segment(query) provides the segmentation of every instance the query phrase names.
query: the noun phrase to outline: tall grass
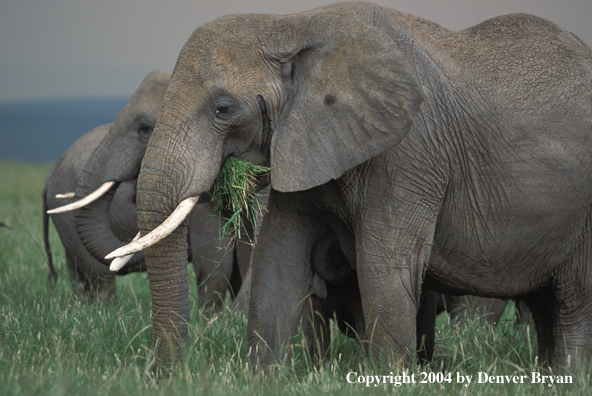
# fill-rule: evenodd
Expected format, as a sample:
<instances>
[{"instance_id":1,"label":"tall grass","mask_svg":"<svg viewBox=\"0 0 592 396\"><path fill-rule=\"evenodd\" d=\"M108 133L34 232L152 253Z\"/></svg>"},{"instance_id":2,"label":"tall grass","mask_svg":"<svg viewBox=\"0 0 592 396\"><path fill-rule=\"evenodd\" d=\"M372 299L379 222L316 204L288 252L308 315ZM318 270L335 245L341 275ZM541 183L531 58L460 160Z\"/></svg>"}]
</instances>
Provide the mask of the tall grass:
<instances>
[{"instance_id":1,"label":"tall grass","mask_svg":"<svg viewBox=\"0 0 592 396\"><path fill-rule=\"evenodd\" d=\"M0 163L0 220L11 226L12 230L0 228L0 395L182 395L197 394L212 395L245 394L249 395L366 394L395 393L405 395L526 395L548 394L551 390L560 395L591 395L592 391L590 371L583 371L574 377L576 384L572 386L529 384L477 384L477 372L485 372L491 375L520 375L542 370L536 366L536 338L533 328L527 324L516 326L512 320L510 307L505 320L495 329L479 318L452 324L447 315L439 316L437 326L436 352L433 362L426 366L403 367L386 363L377 367L367 359L355 341L340 334L333 328L333 338L327 358L322 364L313 364L300 346L300 337L295 338L293 356L279 371L266 375L251 370L246 355L246 315L226 309L219 313L209 313L197 307L195 282L190 281L192 314L185 359L168 377L154 378L150 372L148 347L151 331L149 285L143 273L118 278L117 297L111 301L91 301L83 295L73 293L67 277L64 253L54 229L50 235L59 276L58 284L51 291L47 287L48 270L41 247L41 188L51 166L8 163ZM362 375L414 374L418 383L422 372L451 373L452 383L403 384L399 388L389 384L376 387L347 383L346 376L352 371ZM456 373L474 376L469 388L456 383Z\"/></svg>"}]
</instances>

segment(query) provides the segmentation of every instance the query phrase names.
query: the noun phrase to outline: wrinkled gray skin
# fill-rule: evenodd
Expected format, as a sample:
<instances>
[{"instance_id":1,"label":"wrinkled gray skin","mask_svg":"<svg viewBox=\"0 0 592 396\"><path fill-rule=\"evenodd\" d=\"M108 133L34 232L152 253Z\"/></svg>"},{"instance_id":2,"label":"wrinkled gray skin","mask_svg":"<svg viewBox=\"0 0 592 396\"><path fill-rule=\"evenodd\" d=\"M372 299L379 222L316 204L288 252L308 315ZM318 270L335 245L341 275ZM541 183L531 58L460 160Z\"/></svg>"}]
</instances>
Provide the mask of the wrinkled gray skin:
<instances>
[{"instance_id":1,"label":"wrinkled gray skin","mask_svg":"<svg viewBox=\"0 0 592 396\"><path fill-rule=\"evenodd\" d=\"M315 356L321 358L325 357L331 340L331 335L329 326L329 319L334 319L342 333L361 342L366 341L366 329L357 276L346 256L341 248L335 232L329 231L314 242L310 256L310 265L316 276L322 280L317 279L313 280L312 295L308 301L304 316L312 319L303 323L303 331L307 339L309 350L314 350ZM424 288L420 300L420 305L416 320L416 340L418 356L421 361L431 361L434 352L435 336L435 321L437 313L437 293Z\"/></svg>"},{"instance_id":2,"label":"wrinkled gray skin","mask_svg":"<svg viewBox=\"0 0 592 396\"><path fill-rule=\"evenodd\" d=\"M137 172L148 141L153 131L157 116L171 73L154 71L147 76L117 118L115 123L100 127L86 134L72 145L57 163L47 179L44 189L44 212L76 200L55 198L55 194L77 190L76 197L82 197L87 190L79 186L88 187L92 191L102 184L96 173L118 176L103 181L116 180L121 182L115 190L97 202L72 212L52 215L52 219L65 248L67 266L72 282L93 295L104 294L115 296L115 273L93 255L108 252L111 245L107 245L114 237L119 241L129 242L138 232L135 201ZM217 216L208 217L210 204L206 202L196 206L189 216L190 222L189 242L191 247L190 252L197 280L199 302L210 307L220 308L227 290L238 291L241 283L240 267L245 273L251 253L250 245L238 244L238 249L227 249L230 244L229 238L220 238L220 223ZM142 254L138 254L116 274L121 275L134 271L145 271ZM52 279L56 276L47 236L48 218L44 213L44 238ZM90 182L99 182L96 186Z\"/></svg>"},{"instance_id":3,"label":"wrinkled gray skin","mask_svg":"<svg viewBox=\"0 0 592 396\"><path fill-rule=\"evenodd\" d=\"M522 14L497 17L460 32L449 31L429 21L366 3L342 3L288 16L248 15L223 17L197 29L182 49L138 178L138 223L143 235L162 223L182 200L207 192L228 155L272 167L270 202L254 254L247 339L253 362L270 363L288 356L290 340L307 311L315 277L309 261L314 241L332 230L357 275L363 315L372 355L392 354L397 358L409 358L416 344L416 318L423 286L442 293L523 299L533 313L541 358L557 367L574 360L577 350L587 357L592 349L592 287L591 254L592 157L588 149L592 142L592 52L575 36L540 18ZM182 343L186 340L189 315L186 262L186 225L145 251L153 304L153 342L162 337ZM162 341L156 355L167 362L173 351Z\"/></svg>"},{"instance_id":4,"label":"wrinkled gray skin","mask_svg":"<svg viewBox=\"0 0 592 396\"><path fill-rule=\"evenodd\" d=\"M49 217L47 210L62 206L72 200L55 198L56 194L74 191L84 165L97 145L108 133L113 124L108 124L99 127L81 137L71 146L57 162L46 180L43 191L43 225L44 243L50 270L50 277L54 280L58 278L54 267L48 236ZM107 266L95 259L86 249L82 243L76 230L73 211L51 215L53 222L66 253L66 264L73 286L95 295L104 293L114 294L115 288L115 274L110 272ZM135 183L129 182L120 184L115 194L109 215L109 221L116 235L123 240L131 240L137 232L137 220L135 204ZM137 265L133 267L127 267L121 272L126 273L132 270L141 270L141 266Z\"/></svg>"},{"instance_id":5,"label":"wrinkled gray skin","mask_svg":"<svg viewBox=\"0 0 592 396\"><path fill-rule=\"evenodd\" d=\"M323 317L315 329L310 328L308 340L315 342L317 355L324 356L330 341L330 329L325 327L329 319L335 319L340 330L345 334L360 340L364 339L365 328L357 277L341 248L336 235L329 231L315 242L311 251L311 268L325 283L324 290L316 290L317 283L313 282L313 310L317 313L316 318ZM482 316L492 325L499 323L507 304L505 300L470 296L455 296L431 292L423 287L421 301L416 323L418 357L424 361L431 361L434 352L435 336L435 316L443 312L448 312L452 321L464 319L470 317ZM518 322L523 320L525 308L518 302L516 307ZM434 294L436 294L436 308L434 312ZM319 299L317 296L330 296L334 299L324 297Z\"/></svg>"},{"instance_id":6,"label":"wrinkled gray skin","mask_svg":"<svg viewBox=\"0 0 592 396\"><path fill-rule=\"evenodd\" d=\"M152 134L165 92L172 73L156 71L151 73L144 79L127 104L118 116L110 131L100 143L96 146L88 160L84 164L75 188L76 197L84 197L94 191L107 181L128 182L136 179L149 140ZM74 212L77 230L84 245L93 256L107 264L104 258L113 248L124 244L112 231L109 219L110 205L115 190L114 188L94 202ZM143 262L143 254L139 253L131 261Z\"/></svg>"}]
</instances>

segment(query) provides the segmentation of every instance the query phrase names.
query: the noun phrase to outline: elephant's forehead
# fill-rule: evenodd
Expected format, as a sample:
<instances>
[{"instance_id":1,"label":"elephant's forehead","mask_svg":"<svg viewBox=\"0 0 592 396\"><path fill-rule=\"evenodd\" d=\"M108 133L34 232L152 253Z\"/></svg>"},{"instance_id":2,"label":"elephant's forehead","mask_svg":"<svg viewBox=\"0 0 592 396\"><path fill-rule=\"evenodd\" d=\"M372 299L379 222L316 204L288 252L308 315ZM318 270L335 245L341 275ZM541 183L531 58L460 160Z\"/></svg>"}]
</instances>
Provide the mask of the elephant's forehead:
<instances>
[{"instance_id":1,"label":"elephant's forehead","mask_svg":"<svg viewBox=\"0 0 592 396\"><path fill-rule=\"evenodd\" d=\"M199 76L204 79L227 76L231 78L238 76L246 71L255 69L261 66L262 61L262 57L257 55L260 52L252 40L247 39L233 35L219 35L214 37L210 34L204 35L195 34L192 40L187 43L179 57L177 65L178 68L189 68L195 76Z\"/></svg>"},{"instance_id":2,"label":"elephant's forehead","mask_svg":"<svg viewBox=\"0 0 592 396\"><path fill-rule=\"evenodd\" d=\"M231 89L241 90L254 88L260 84L264 84L269 79L270 65L264 58L253 43L248 41L239 41L233 38L226 40L219 38L214 42L210 42L200 46L193 51L187 51L179 57L177 64L176 79L181 79L186 83L192 82L188 85L207 88L212 85L221 86Z\"/></svg>"}]
</instances>

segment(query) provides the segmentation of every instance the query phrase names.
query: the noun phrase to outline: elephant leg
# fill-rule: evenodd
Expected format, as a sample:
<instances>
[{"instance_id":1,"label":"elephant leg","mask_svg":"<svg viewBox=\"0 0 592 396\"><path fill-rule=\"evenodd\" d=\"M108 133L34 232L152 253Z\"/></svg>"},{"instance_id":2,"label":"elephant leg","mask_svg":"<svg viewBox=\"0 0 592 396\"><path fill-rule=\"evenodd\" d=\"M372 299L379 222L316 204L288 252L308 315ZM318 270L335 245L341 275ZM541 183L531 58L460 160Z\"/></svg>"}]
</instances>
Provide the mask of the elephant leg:
<instances>
[{"instance_id":1,"label":"elephant leg","mask_svg":"<svg viewBox=\"0 0 592 396\"><path fill-rule=\"evenodd\" d=\"M588 229L580 235L579 239L573 248L571 257L557 274L553 285L554 295L557 302L552 316L554 320L554 327L555 349L553 367L566 367L572 371L580 360L589 360L592 355L592 235ZM588 227L592 222L591 215L587 222Z\"/></svg>"},{"instance_id":2,"label":"elephant leg","mask_svg":"<svg viewBox=\"0 0 592 396\"><path fill-rule=\"evenodd\" d=\"M564 368L573 369L577 360L581 358L589 358L592 353L592 326L590 325L592 316L592 299L590 293L590 286L580 284L574 287L574 283L585 282L586 277L582 276L580 280L574 280L573 275L569 276L570 281L566 281L567 276L561 274L554 280L554 284L543 289L527 294L522 298L531 312L537 333L539 355L542 365L550 365L560 369Z\"/></svg>"},{"instance_id":3,"label":"elephant leg","mask_svg":"<svg viewBox=\"0 0 592 396\"><path fill-rule=\"evenodd\" d=\"M114 298L116 294L115 283L116 285L116 276L114 272L109 271L108 267L98 261L89 252L78 250L78 254L67 248L66 251L66 262L72 286L76 290L82 291L89 294L93 298L103 297Z\"/></svg>"},{"instance_id":4,"label":"elephant leg","mask_svg":"<svg viewBox=\"0 0 592 396\"><path fill-rule=\"evenodd\" d=\"M500 299L479 297L468 295L463 295L461 296L446 296L446 299L452 321L458 318L465 318L469 317L476 318L480 316L484 317L490 324L494 325L498 324L508 302Z\"/></svg>"},{"instance_id":5,"label":"elephant leg","mask_svg":"<svg viewBox=\"0 0 592 396\"><path fill-rule=\"evenodd\" d=\"M532 314L538 341L538 353L542 365L549 365L555 353L555 341L553 328L554 326L553 314L556 304L551 288L547 287L527 294L521 299L526 303Z\"/></svg>"},{"instance_id":6,"label":"elephant leg","mask_svg":"<svg viewBox=\"0 0 592 396\"><path fill-rule=\"evenodd\" d=\"M308 354L314 362L319 361L325 358L331 342L330 321L332 310L324 307L321 299L316 296L308 297L304 305L302 327L302 331L304 338L304 343L307 349Z\"/></svg>"},{"instance_id":7,"label":"elephant leg","mask_svg":"<svg viewBox=\"0 0 592 396\"><path fill-rule=\"evenodd\" d=\"M420 306L417 314L416 327L416 338L418 357L422 362L430 362L433 358L435 343L435 332L437 305L438 293L435 292L426 288L422 288L420 302Z\"/></svg>"},{"instance_id":8,"label":"elephant leg","mask_svg":"<svg viewBox=\"0 0 592 396\"><path fill-rule=\"evenodd\" d=\"M466 311L467 309L466 303L464 295L458 296L448 295L444 295L444 298L446 310L450 315L450 320L454 321L467 315Z\"/></svg>"},{"instance_id":9,"label":"elephant leg","mask_svg":"<svg viewBox=\"0 0 592 396\"><path fill-rule=\"evenodd\" d=\"M516 301L515 299L516 305L516 324L518 325L523 324L527 324L532 321L532 316L531 312L525 302L521 299L517 299Z\"/></svg>"},{"instance_id":10,"label":"elephant leg","mask_svg":"<svg viewBox=\"0 0 592 396\"><path fill-rule=\"evenodd\" d=\"M219 310L222 308L233 270L234 249L230 246L230 240L221 234L221 225L223 220L216 216L209 216L209 204L198 204L190 214L190 224L188 236L191 249L191 256L196 278L198 290L198 304L209 309Z\"/></svg>"},{"instance_id":11,"label":"elephant leg","mask_svg":"<svg viewBox=\"0 0 592 396\"><path fill-rule=\"evenodd\" d=\"M486 298L478 297L476 303L477 309L480 310L480 314L485 316L488 322L493 325L497 325L500 321L503 314L508 303L508 301L494 298Z\"/></svg>"},{"instance_id":12,"label":"elephant leg","mask_svg":"<svg viewBox=\"0 0 592 396\"><path fill-rule=\"evenodd\" d=\"M313 272L310 263L310 252L315 241L321 234L323 228L318 219L304 214L292 206L294 201L284 197L297 193L281 193L271 190L269 209L263 221L253 257L251 272L251 285L248 320L248 339L249 357L254 368L260 364L283 363L290 353L291 338L296 335L305 311L310 309L306 306L313 284Z\"/></svg>"},{"instance_id":13,"label":"elephant leg","mask_svg":"<svg viewBox=\"0 0 592 396\"><path fill-rule=\"evenodd\" d=\"M254 245L255 245L257 237L252 225L249 221L245 221L245 227L244 227L240 237L236 242L235 247L235 262L237 265L239 271L240 279L245 279L250 265ZM238 294L238 289L234 291Z\"/></svg>"},{"instance_id":14,"label":"elephant leg","mask_svg":"<svg viewBox=\"0 0 592 396\"><path fill-rule=\"evenodd\" d=\"M238 293L231 306L233 310L238 311L244 311L248 309L248 305L250 296L251 274L251 268L249 267L246 274L244 279L242 281L241 287Z\"/></svg>"},{"instance_id":15,"label":"elephant leg","mask_svg":"<svg viewBox=\"0 0 592 396\"><path fill-rule=\"evenodd\" d=\"M323 299L313 295L309 298L305 312L303 326L305 336L309 336L307 344L310 352L318 360L326 357L331 342L330 319L334 320L342 333L359 341L364 339L365 324L357 278L354 279L342 284L327 284L327 296Z\"/></svg>"},{"instance_id":16,"label":"elephant leg","mask_svg":"<svg viewBox=\"0 0 592 396\"><path fill-rule=\"evenodd\" d=\"M66 248L66 265L68 270L70 282L74 290L80 291L84 290L84 279L80 278L77 267L77 261L76 257L73 252Z\"/></svg>"},{"instance_id":17,"label":"elephant leg","mask_svg":"<svg viewBox=\"0 0 592 396\"><path fill-rule=\"evenodd\" d=\"M224 303L224 299L229 286L229 281L231 277L233 269L233 252L225 249L206 256L199 255L193 259L193 263L197 280L199 305L209 309L220 310Z\"/></svg>"},{"instance_id":18,"label":"elephant leg","mask_svg":"<svg viewBox=\"0 0 592 396\"><path fill-rule=\"evenodd\" d=\"M365 212L356 239L357 270L364 313L367 328L366 337L369 342L370 354L375 360L386 358L405 359L408 363L412 361L417 345L416 321L420 303L423 278L430 256L437 214L434 210L430 215L424 208L415 207L412 203L417 199L405 200L406 204L387 206L391 212L385 213L381 210ZM409 219L409 213L423 213L414 219Z\"/></svg>"}]
</instances>

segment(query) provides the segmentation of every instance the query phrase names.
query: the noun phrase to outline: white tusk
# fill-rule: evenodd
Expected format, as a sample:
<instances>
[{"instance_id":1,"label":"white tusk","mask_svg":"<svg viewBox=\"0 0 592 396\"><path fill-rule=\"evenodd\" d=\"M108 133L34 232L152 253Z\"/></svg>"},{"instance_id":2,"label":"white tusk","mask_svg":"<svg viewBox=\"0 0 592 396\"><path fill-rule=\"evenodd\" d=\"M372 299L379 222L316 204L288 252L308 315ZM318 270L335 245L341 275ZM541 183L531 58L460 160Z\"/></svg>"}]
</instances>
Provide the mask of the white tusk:
<instances>
[{"instance_id":1,"label":"white tusk","mask_svg":"<svg viewBox=\"0 0 592 396\"><path fill-rule=\"evenodd\" d=\"M104 182L103 185L93 192L87 196L77 201L67 205L54 209L47 211L48 214L53 214L66 212L74 210L82 207L92 202L100 197L108 191L116 182L114 181Z\"/></svg>"},{"instance_id":2,"label":"white tusk","mask_svg":"<svg viewBox=\"0 0 592 396\"><path fill-rule=\"evenodd\" d=\"M182 223L193 208L199 199L199 196L188 198L181 202L173 212L163 223L148 234L136 241L131 242L127 245L115 250L105 257L105 259L112 259L117 257L121 257L143 250L148 247L153 245L163 239L171 233Z\"/></svg>"},{"instance_id":3,"label":"white tusk","mask_svg":"<svg viewBox=\"0 0 592 396\"><path fill-rule=\"evenodd\" d=\"M111 262L110 267L110 271L114 272L120 270L134 255L134 253L121 257L116 258ZM141 233L139 231L137 234L131 242L137 241L140 237Z\"/></svg>"},{"instance_id":4,"label":"white tusk","mask_svg":"<svg viewBox=\"0 0 592 396\"><path fill-rule=\"evenodd\" d=\"M60 199L70 199L75 198L75 192L67 192L69 193L60 194L56 194L55 198Z\"/></svg>"},{"instance_id":5,"label":"white tusk","mask_svg":"<svg viewBox=\"0 0 592 396\"><path fill-rule=\"evenodd\" d=\"M328 294L328 292L325 281L322 279L315 273L313 280L312 289L312 293L322 299L326 298Z\"/></svg>"}]
</instances>

